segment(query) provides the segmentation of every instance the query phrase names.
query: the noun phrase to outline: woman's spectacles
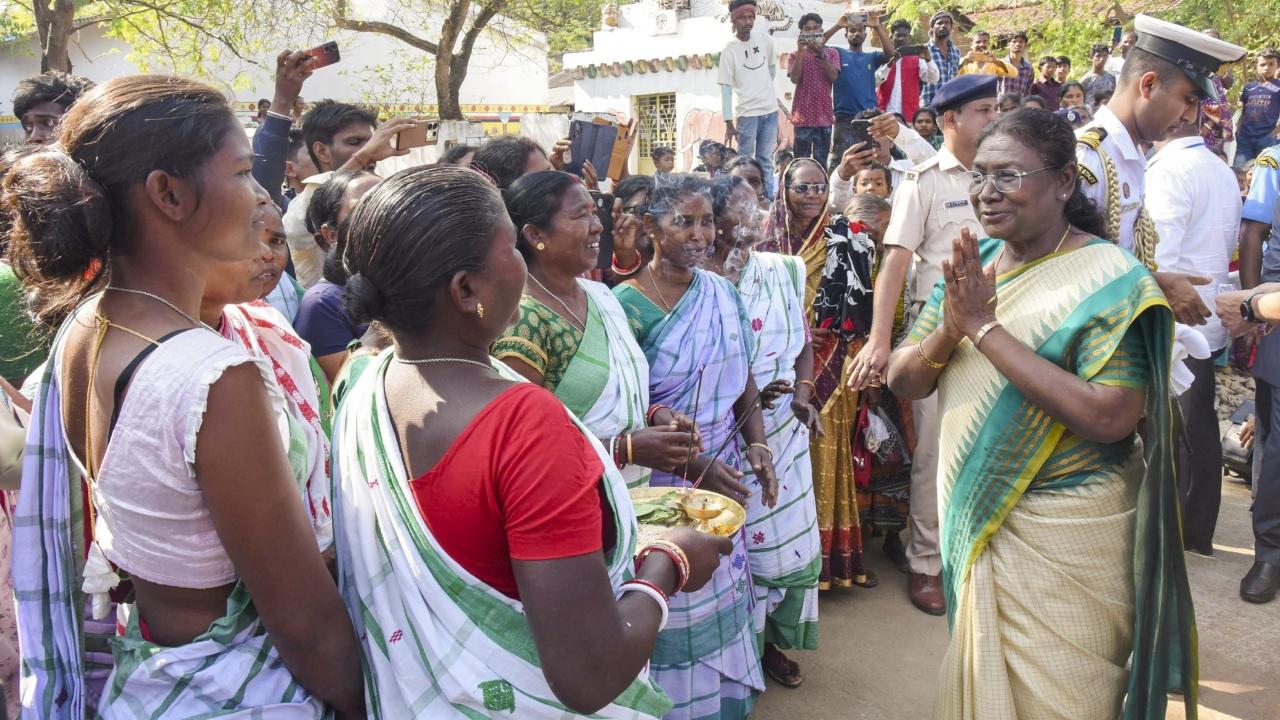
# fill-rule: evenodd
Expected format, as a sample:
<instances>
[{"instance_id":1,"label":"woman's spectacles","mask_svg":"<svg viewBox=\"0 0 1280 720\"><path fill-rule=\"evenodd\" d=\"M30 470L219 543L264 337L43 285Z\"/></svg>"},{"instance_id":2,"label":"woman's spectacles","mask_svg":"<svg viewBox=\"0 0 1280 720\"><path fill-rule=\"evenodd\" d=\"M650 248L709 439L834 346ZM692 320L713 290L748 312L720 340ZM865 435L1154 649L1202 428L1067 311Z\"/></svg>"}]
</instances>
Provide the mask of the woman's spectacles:
<instances>
[{"instance_id":1,"label":"woman's spectacles","mask_svg":"<svg viewBox=\"0 0 1280 720\"><path fill-rule=\"evenodd\" d=\"M818 195L822 195L826 193L828 189L828 184L824 183L802 183L790 185L790 189L801 195L812 193Z\"/></svg>"},{"instance_id":2,"label":"woman's spectacles","mask_svg":"<svg viewBox=\"0 0 1280 720\"><path fill-rule=\"evenodd\" d=\"M989 174L984 174L977 171L968 171L964 173L968 178L968 193L975 195L981 193L989 181L993 182L996 190L1002 193L1012 193L1021 189L1023 178L1028 175L1051 169L1059 169L1052 166L1048 166L1029 171L1019 171L1007 169L1001 169Z\"/></svg>"}]
</instances>

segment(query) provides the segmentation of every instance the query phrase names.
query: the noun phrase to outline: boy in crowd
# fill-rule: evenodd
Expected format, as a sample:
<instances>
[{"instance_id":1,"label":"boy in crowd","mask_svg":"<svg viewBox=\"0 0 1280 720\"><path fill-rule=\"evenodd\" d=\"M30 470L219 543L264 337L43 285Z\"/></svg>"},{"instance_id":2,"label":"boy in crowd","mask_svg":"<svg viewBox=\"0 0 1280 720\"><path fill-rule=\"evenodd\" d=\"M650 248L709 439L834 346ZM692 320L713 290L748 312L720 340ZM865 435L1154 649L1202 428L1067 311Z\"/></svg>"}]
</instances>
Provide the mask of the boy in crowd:
<instances>
[{"instance_id":1,"label":"boy in crowd","mask_svg":"<svg viewBox=\"0 0 1280 720\"><path fill-rule=\"evenodd\" d=\"M94 83L86 78L57 71L51 71L27 78L18 83L13 96L13 113L20 121L26 144L45 144L54 142L58 123L62 115L85 93L94 87Z\"/></svg>"},{"instance_id":2,"label":"boy in crowd","mask_svg":"<svg viewBox=\"0 0 1280 720\"><path fill-rule=\"evenodd\" d=\"M887 62L886 49L892 46L889 36L881 23L877 12L868 12L866 23L845 13L826 35L828 39L842 28L849 48L836 48L839 58L839 72L834 88L834 124L830 157L825 162L834 167L852 142L852 121L859 113L877 107L876 83L875 72ZM882 49L863 52L868 29L873 30Z\"/></svg>"},{"instance_id":3,"label":"boy in crowd","mask_svg":"<svg viewBox=\"0 0 1280 720\"><path fill-rule=\"evenodd\" d=\"M1066 55L1056 57L1055 79L1061 84L1065 84L1070 76L1072 65L1071 59Z\"/></svg>"},{"instance_id":4,"label":"boy in crowd","mask_svg":"<svg viewBox=\"0 0 1280 720\"><path fill-rule=\"evenodd\" d=\"M1028 37L1025 31L1020 31L1013 34L1008 43L1008 53L1003 60L1015 69L1018 74L1014 77L1000 78L998 87L1000 95L1013 94L1023 96L1030 92L1030 88L1034 80L1034 70L1025 55L1028 43Z\"/></svg>"},{"instance_id":5,"label":"boy in crowd","mask_svg":"<svg viewBox=\"0 0 1280 720\"><path fill-rule=\"evenodd\" d=\"M1080 82L1085 90L1086 104L1092 108L1096 108L1099 104L1097 100L1099 96L1114 93L1117 77L1106 71L1105 66L1110 56L1109 48L1103 43L1096 43L1092 46L1090 54L1091 66L1090 72L1081 77Z\"/></svg>"},{"instance_id":6,"label":"boy in crowd","mask_svg":"<svg viewBox=\"0 0 1280 720\"><path fill-rule=\"evenodd\" d=\"M692 172L699 173L705 173L709 177L714 177L720 173L724 163L724 145L710 139L701 141L698 152L700 164L693 168Z\"/></svg>"},{"instance_id":7,"label":"boy in crowd","mask_svg":"<svg viewBox=\"0 0 1280 720\"><path fill-rule=\"evenodd\" d=\"M1040 59L1038 66L1041 78L1031 86L1031 94L1038 95L1043 99L1045 109L1049 111L1056 111L1059 107L1059 90L1062 83L1056 79L1058 63L1056 56L1045 56Z\"/></svg>"},{"instance_id":8,"label":"boy in crowd","mask_svg":"<svg viewBox=\"0 0 1280 720\"><path fill-rule=\"evenodd\" d=\"M1277 80L1277 72L1280 67L1280 51L1269 47L1258 54L1255 67L1258 80L1247 85L1241 93L1242 112L1235 136L1237 145L1234 164L1239 167L1253 160L1267 147L1276 143L1280 133L1280 129L1277 125L1280 120L1280 84Z\"/></svg>"},{"instance_id":9,"label":"boy in crowd","mask_svg":"<svg viewBox=\"0 0 1280 720\"><path fill-rule=\"evenodd\" d=\"M672 148L665 146L655 146L651 152L651 159L654 165L655 170L655 174L665 174L674 172L675 166L675 153Z\"/></svg>"},{"instance_id":10,"label":"boy in crowd","mask_svg":"<svg viewBox=\"0 0 1280 720\"><path fill-rule=\"evenodd\" d=\"M834 121L833 89L841 68L841 55L836 49L826 47L822 17L816 13L807 13L800 18L800 33L797 39L797 49L788 74L795 89L791 120L795 130L795 152L797 156L814 158L825 165L830 151Z\"/></svg>"}]
</instances>

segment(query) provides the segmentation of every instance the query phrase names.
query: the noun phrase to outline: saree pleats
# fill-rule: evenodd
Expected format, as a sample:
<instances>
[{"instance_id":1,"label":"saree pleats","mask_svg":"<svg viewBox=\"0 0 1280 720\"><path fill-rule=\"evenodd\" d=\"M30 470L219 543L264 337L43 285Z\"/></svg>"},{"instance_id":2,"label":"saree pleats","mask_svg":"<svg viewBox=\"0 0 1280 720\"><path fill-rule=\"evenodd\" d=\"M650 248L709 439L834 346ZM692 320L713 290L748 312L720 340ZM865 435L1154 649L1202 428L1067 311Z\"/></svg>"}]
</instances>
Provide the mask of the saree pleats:
<instances>
[{"instance_id":1,"label":"saree pleats","mask_svg":"<svg viewBox=\"0 0 1280 720\"><path fill-rule=\"evenodd\" d=\"M1194 618L1182 555L1173 475L1168 380L1173 317L1153 277L1128 254L1097 239L1082 249L1049 256L997 279L998 317L1005 329L1044 358L1089 382L1144 391L1147 408L1138 434L1115 443L1090 442L1077 437L1024 397L968 340L961 343L939 381L939 405L944 418L939 467L944 581L953 636L944 666L936 714L937 718L1164 717L1167 691L1182 689L1190 718L1195 712L1196 679ZM941 323L943 294L939 289L925 307L911 337L916 343ZM993 260L1002 243L987 239L981 247L984 263Z\"/></svg>"}]
</instances>

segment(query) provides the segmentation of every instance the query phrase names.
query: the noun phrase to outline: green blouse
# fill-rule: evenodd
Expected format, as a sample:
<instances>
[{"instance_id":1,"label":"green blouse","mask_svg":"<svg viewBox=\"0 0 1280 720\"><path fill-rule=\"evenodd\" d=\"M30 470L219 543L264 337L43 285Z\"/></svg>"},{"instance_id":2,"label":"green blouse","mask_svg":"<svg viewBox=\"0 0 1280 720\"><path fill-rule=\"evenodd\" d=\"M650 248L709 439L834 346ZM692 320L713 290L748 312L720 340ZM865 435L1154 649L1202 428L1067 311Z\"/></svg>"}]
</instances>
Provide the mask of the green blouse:
<instances>
[{"instance_id":1,"label":"green blouse","mask_svg":"<svg viewBox=\"0 0 1280 720\"><path fill-rule=\"evenodd\" d=\"M513 357L519 359L538 371L544 376L544 387L555 392L570 362L576 354L582 339L582 331L541 302L526 294L521 299L517 321L507 334L495 342L491 348L491 355L500 360Z\"/></svg>"}]
</instances>

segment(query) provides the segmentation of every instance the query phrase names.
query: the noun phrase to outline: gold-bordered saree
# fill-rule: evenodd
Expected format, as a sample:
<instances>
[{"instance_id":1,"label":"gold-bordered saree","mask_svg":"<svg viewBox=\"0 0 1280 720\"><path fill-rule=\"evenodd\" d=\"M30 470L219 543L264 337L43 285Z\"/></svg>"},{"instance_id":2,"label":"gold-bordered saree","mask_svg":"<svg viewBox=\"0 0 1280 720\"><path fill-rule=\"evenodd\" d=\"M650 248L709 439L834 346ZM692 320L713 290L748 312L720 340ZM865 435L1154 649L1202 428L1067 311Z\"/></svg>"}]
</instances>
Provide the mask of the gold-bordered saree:
<instances>
[{"instance_id":1,"label":"gold-bordered saree","mask_svg":"<svg viewBox=\"0 0 1280 720\"><path fill-rule=\"evenodd\" d=\"M948 719L1107 718L1164 718L1169 689L1183 689L1189 719L1195 717L1197 676L1194 616L1182 552L1174 482L1169 385L1173 316L1154 278L1130 254L1099 238L1079 250L1054 254L997 279L998 319L1009 332L1046 359L1092 383L1146 390L1146 411L1138 434L1119 443L1100 444L1077 437L1022 396L968 340L961 343L939 380L939 411L943 413L939 469L940 511L944 581L952 638L943 666L935 717ZM943 290L938 287L908 340L916 343L941 322ZM984 264L994 260L1003 242L989 239L980 244Z\"/></svg>"}]
</instances>

